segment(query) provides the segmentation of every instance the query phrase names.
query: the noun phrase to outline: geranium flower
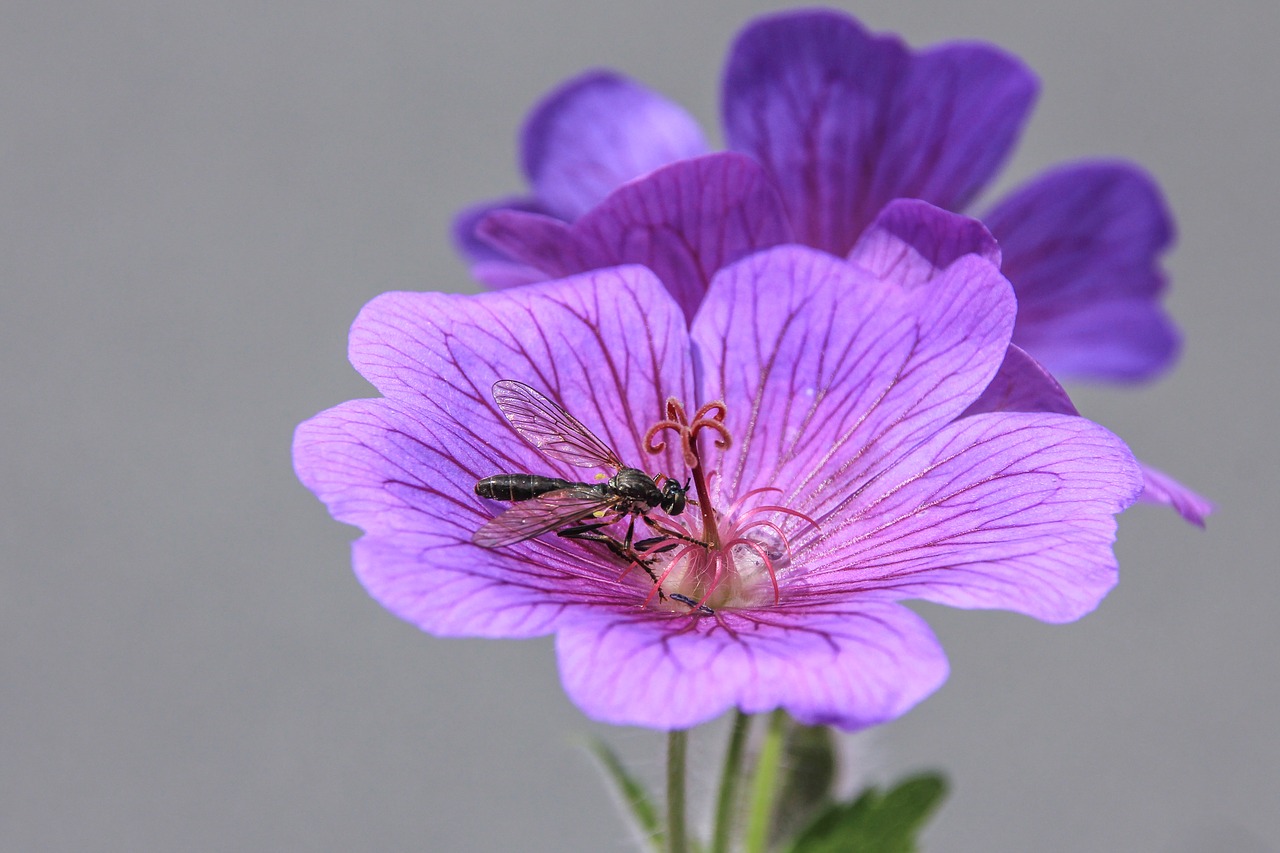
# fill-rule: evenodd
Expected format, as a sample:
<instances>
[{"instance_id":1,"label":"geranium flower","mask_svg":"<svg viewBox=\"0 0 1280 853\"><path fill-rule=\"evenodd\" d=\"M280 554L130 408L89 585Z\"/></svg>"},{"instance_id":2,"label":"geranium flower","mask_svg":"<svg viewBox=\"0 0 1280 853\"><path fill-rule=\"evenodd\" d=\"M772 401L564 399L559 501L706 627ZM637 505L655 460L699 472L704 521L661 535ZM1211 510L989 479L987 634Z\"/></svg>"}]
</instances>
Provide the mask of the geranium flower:
<instances>
[{"instance_id":1,"label":"geranium flower","mask_svg":"<svg viewBox=\"0 0 1280 853\"><path fill-rule=\"evenodd\" d=\"M1018 59L989 45L953 42L914 52L893 36L873 36L847 15L832 11L801 11L763 17L748 25L731 48L723 78L722 117L727 146L746 157L713 157L696 122L681 107L615 72L590 72L564 84L535 107L523 128L521 161L533 194L481 204L460 215L454 233L478 278L496 286L526 283L620 263L644 263L656 271L691 318L714 271L754 250L793 240L844 257L885 205L897 198L918 198L954 212L966 210L1006 160L1036 97L1037 79ZM1016 190L980 216L1001 245L1004 270L1020 301L1014 340L1058 377L1128 381L1150 378L1172 365L1179 337L1159 303L1166 281L1156 259L1172 243L1172 225L1158 187L1140 167L1119 161L1086 161L1059 167Z\"/></svg>"},{"instance_id":2,"label":"geranium flower","mask_svg":"<svg viewBox=\"0 0 1280 853\"><path fill-rule=\"evenodd\" d=\"M926 623L900 602L917 598L967 608L1002 608L1058 623L1089 613L1115 583L1114 518L1143 487L1133 456L1118 438L1082 417L1054 413L970 412L1006 358L1016 310L1012 288L986 253L973 250L974 223L913 203L897 214L918 213L910 242L879 228L850 262L806 247L786 246L758 253L716 273L692 322L649 268L628 266L477 296L427 293L387 293L366 306L351 331L350 359L384 397L346 402L300 425L294 448L296 472L338 518L365 531L353 547L356 573L372 595L397 615L440 636L530 637L554 633L564 687L583 712L600 721L668 729L691 727L734 707L751 714L781 707L799 721L857 728L898 717L935 689L947 676L946 658ZM602 544L547 534L493 548L476 544L476 533L510 505L476 496L477 481L499 473L524 472L589 483L614 471L590 472L527 442L494 402L493 385L506 395L520 382L577 419L625 462L660 480L691 481L691 504L675 516L654 509L652 518L682 536L643 546L647 567Z\"/></svg>"}]
</instances>

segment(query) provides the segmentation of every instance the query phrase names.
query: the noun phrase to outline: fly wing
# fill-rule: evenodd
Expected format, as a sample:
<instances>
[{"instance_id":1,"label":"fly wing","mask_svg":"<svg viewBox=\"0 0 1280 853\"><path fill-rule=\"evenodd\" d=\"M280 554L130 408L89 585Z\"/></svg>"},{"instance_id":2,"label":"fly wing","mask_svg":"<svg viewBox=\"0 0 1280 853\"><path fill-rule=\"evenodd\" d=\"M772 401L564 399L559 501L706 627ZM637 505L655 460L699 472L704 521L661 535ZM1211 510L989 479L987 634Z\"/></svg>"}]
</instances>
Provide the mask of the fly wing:
<instances>
[{"instance_id":1,"label":"fly wing","mask_svg":"<svg viewBox=\"0 0 1280 853\"><path fill-rule=\"evenodd\" d=\"M493 548L514 544L575 523L611 506L613 498L594 487L584 484L550 492L516 504L485 523L473 533L472 541L479 546Z\"/></svg>"},{"instance_id":2,"label":"fly wing","mask_svg":"<svg viewBox=\"0 0 1280 853\"><path fill-rule=\"evenodd\" d=\"M624 467L615 452L560 406L529 386L514 380L499 380L493 386L492 392L495 401L509 422L521 436L547 456L564 461L579 467L610 467L617 469Z\"/></svg>"}]
</instances>

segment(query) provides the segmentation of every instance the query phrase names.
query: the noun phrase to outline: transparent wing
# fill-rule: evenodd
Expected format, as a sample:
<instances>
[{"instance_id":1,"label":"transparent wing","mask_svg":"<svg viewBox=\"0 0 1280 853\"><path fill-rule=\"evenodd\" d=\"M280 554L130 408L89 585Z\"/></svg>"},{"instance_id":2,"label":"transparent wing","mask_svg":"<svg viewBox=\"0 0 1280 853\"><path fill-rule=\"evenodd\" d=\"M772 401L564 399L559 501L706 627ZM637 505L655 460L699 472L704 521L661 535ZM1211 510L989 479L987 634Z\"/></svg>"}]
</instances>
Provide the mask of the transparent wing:
<instances>
[{"instance_id":1,"label":"transparent wing","mask_svg":"<svg viewBox=\"0 0 1280 853\"><path fill-rule=\"evenodd\" d=\"M520 435L546 455L580 467L610 467L617 469L624 467L616 453L593 434L580 422L561 407L531 387L514 380L499 380L493 386L492 392L495 401L507 419Z\"/></svg>"},{"instance_id":2,"label":"transparent wing","mask_svg":"<svg viewBox=\"0 0 1280 853\"><path fill-rule=\"evenodd\" d=\"M517 543L570 525L603 510L608 510L615 499L586 484L550 492L516 504L485 523L473 534L472 541L479 546L493 548Z\"/></svg>"}]
</instances>

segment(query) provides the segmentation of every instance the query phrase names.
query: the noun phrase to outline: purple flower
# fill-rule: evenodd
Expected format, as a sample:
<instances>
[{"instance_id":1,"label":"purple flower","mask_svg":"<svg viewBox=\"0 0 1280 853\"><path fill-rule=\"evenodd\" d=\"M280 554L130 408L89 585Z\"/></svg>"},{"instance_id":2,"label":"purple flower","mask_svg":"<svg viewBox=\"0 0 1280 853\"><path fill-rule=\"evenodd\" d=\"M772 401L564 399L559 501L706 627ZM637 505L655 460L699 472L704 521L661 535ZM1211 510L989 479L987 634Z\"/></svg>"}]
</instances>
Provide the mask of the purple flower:
<instances>
[{"instance_id":1,"label":"purple flower","mask_svg":"<svg viewBox=\"0 0 1280 853\"><path fill-rule=\"evenodd\" d=\"M679 106L614 72L588 72L552 92L530 114L522 136L522 164L533 191L531 197L486 203L463 213L456 222L455 237L481 279L497 286L526 283L621 263L645 263L658 274L691 319L714 271L756 249L794 240L844 257L885 205L897 198L918 198L952 211L965 211L1007 158L1035 99L1038 82L1019 60L989 45L953 42L914 52L893 36L874 36L842 12L805 10L762 17L745 28L730 51L723 82L723 123L728 147L746 157L712 156L695 121ZM1171 365L1179 345L1176 331L1158 302L1166 283L1156 259L1172 242L1172 226L1159 190L1145 172L1128 162L1086 161L1058 168L1015 191L982 215L1003 250L1005 271L1020 301L1014 340L1058 376L1111 380L1149 379Z\"/></svg>"},{"instance_id":2,"label":"purple flower","mask_svg":"<svg viewBox=\"0 0 1280 853\"><path fill-rule=\"evenodd\" d=\"M945 655L923 620L899 602L917 598L965 608L1005 608L1051 622L1071 621L1092 610L1115 582L1114 518L1143 488L1135 462L1122 441L1081 416L971 409L1006 359L1017 307L1011 287L972 236L973 223L912 203L898 214L918 213L910 244L876 227L850 261L796 245L759 252L716 273L691 321L650 269L629 265L479 296L424 293L388 293L367 305L351 330L350 359L384 397L341 404L300 425L295 441L295 469L336 517L365 531L353 547L356 572L371 594L400 617L440 636L530 637L554 633L564 688L596 720L666 729L693 726L736 706L749 714L782 707L799 721L857 728L898 717L935 689L947 676ZM476 532L511 505L476 496L477 481L498 474L524 472L592 484L616 472L586 470L540 426L536 393L576 419L626 464L649 473L655 486L690 481L692 502L674 515L652 508L656 542L634 546L646 566L617 548L631 515L604 529L613 544L545 534L491 548L476 544Z\"/></svg>"}]
</instances>

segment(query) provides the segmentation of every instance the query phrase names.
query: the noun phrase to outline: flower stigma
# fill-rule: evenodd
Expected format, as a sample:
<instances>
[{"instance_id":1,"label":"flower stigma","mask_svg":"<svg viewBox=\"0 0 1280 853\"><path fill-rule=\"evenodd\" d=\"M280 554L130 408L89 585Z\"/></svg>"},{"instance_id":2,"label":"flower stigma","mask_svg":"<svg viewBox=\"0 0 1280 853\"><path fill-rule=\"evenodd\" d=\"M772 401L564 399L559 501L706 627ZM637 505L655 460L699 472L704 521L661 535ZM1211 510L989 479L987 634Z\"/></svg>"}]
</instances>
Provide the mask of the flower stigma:
<instances>
[{"instance_id":1,"label":"flower stigma","mask_svg":"<svg viewBox=\"0 0 1280 853\"><path fill-rule=\"evenodd\" d=\"M728 407L722 400L704 404L689 418L683 405L673 396L666 401L666 417L648 430L643 443L646 451L657 455L667 448L667 440L660 435L669 429L678 435L681 455L696 489L698 514L693 524L673 523L679 547L663 546L665 561L651 566L656 582L644 603L648 604L665 591L666 597L704 615L723 608L749 608L780 604L779 571L788 568L793 554L783 527L766 517L776 512L798 518L817 529L817 523L801 512L780 505L757 503L761 495L783 491L776 487L755 488L742 495L723 512L715 508L709 481L717 474L703 466L700 447L700 432L710 429L715 447L724 450L732 444L732 436L724 422Z\"/></svg>"}]
</instances>

